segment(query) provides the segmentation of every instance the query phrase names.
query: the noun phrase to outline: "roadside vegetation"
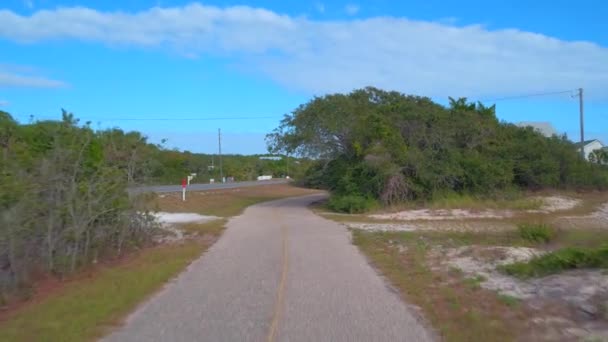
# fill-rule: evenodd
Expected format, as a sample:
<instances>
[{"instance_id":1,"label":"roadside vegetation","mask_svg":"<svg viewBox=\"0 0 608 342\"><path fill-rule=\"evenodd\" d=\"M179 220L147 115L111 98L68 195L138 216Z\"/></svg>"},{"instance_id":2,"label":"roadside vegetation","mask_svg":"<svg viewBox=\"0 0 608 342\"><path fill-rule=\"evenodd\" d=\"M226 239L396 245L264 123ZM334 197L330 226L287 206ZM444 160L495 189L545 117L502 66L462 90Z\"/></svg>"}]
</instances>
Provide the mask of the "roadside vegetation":
<instances>
[{"instance_id":1,"label":"roadside vegetation","mask_svg":"<svg viewBox=\"0 0 608 342\"><path fill-rule=\"evenodd\" d=\"M468 196L500 201L524 190L559 189L608 189L608 167L583 160L575 145L565 137L545 137L531 128L523 128L497 120L494 106L489 107L479 103L469 103L464 99L451 99L447 107L432 102L429 98L413 96L366 87L348 94L335 94L315 98L287 115L276 130L266 138L271 151L313 157L317 161L307 172L305 180L307 185L330 190L334 198L332 208L346 212L359 212L379 205L390 206L407 202L463 200ZM521 203L524 207L533 204Z\"/></svg>"},{"instance_id":2,"label":"roadside vegetation","mask_svg":"<svg viewBox=\"0 0 608 342\"><path fill-rule=\"evenodd\" d=\"M443 272L434 271L428 261L432 240L449 241L454 235L443 237L439 234L421 235L414 233L373 233L354 230L353 241L388 280L394 286L398 288L405 301L421 308L425 317L444 341L472 341L481 339L485 341L515 341L522 328L522 322L526 317L526 312L516 305L498 297L490 291L482 289L479 285L480 279L467 278L458 268ZM457 236L459 244L475 236Z\"/></svg>"},{"instance_id":3,"label":"roadside vegetation","mask_svg":"<svg viewBox=\"0 0 608 342\"><path fill-rule=\"evenodd\" d=\"M162 146L150 144L139 132L124 132L118 129L95 131L89 123L81 123L65 110L61 121L43 121L20 124L7 113L0 111L0 318L0 340L15 341L75 341L90 340L102 332L102 326L119 323L121 318L195 259L220 236L228 217L238 214L247 206L263 201L311 192L286 185L196 193L190 192L188 201L184 203L177 196L129 193L128 188L159 182L177 183L188 174L199 173L198 179L218 178L217 160L214 168L207 168L207 156L167 150ZM285 175L288 170L292 176L307 161L292 158L276 160L261 159L257 156L224 156L223 161L224 175L240 180L252 179L261 174ZM158 210L173 212L196 212L222 217L209 223L190 223L168 229L150 213ZM177 229L184 233L164 239Z\"/></svg>"},{"instance_id":4,"label":"roadside vegetation","mask_svg":"<svg viewBox=\"0 0 608 342\"><path fill-rule=\"evenodd\" d=\"M123 136L126 141L119 144L103 132L95 132L87 125L79 125L71 114L64 112L62 121L48 121L19 125L6 113L0 111L0 147L2 151L0 168L0 302L9 302L23 293L27 294L38 276L51 274L61 279L91 264L117 257L149 244L158 227L153 218L146 214L146 207L139 196L129 197L127 188L141 172L142 164L138 162L135 151L124 152L131 146L128 141L139 137Z\"/></svg>"},{"instance_id":5,"label":"roadside vegetation","mask_svg":"<svg viewBox=\"0 0 608 342\"><path fill-rule=\"evenodd\" d=\"M604 242L608 240L608 229L566 231L555 234L548 245L544 240L533 239L517 230L507 230L491 232L450 231L376 232L353 229L353 241L369 259L372 264L399 290L405 301L421 308L423 314L444 341L468 341L482 339L486 341L549 340L584 340L588 338L604 338L606 323L602 324L602 312L600 307L608 298L602 295L602 280L589 281L581 274L566 277L561 282L557 279L545 280L541 277L570 270L600 269L608 267L608 249ZM505 289L529 288L528 281L536 281L534 287L546 288L548 293L523 292L535 299L534 305L528 305L527 297L515 296ZM501 264L511 250L517 255L532 248L542 254L525 261L506 264ZM550 291L557 291L567 298L584 297L576 302L569 302L560 297L556 297ZM516 277L514 281L503 280L500 276L501 272ZM581 293L587 291L600 291L587 298ZM580 279L578 284L571 284L570 279ZM496 266L497 272L487 271Z\"/></svg>"},{"instance_id":6,"label":"roadside vegetation","mask_svg":"<svg viewBox=\"0 0 608 342\"><path fill-rule=\"evenodd\" d=\"M295 196L301 196L320 192L318 190L308 189L286 184L277 184L275 185L267 185L235 189L214 190L195 192L188 192L186 202L182 201L181 194L177 193L171 193L154 195L150 200L149 205L156 210L160 211L175 212L191 212L206 215L221 217L229 217L239 215L246 208L257 203L283 198Z\"/></svg>"},{"instance_id":7,"label":"roadside vegetation","mask_svg":"<svg viewBox=\"0 0 608 342\"><path fill-rule=\"evenodd\" d=\"M555 229L547 224L539 223L523 223L518 225L518 230L521 237L525 240L534 243L547 243L551 241L554 237L556 233Z\"/></svg>"},{"instance_id":8,"label":"roadside vegetation","mask_svg":"<svg viewBox=\"0 0 608 342\"><path fill-rule=\"evenodd\" d=\"M608 244L604 246L596 248L570 247L561 249L533 258L532 260L505 265L500 269L507 274L522 278L539 277L574 269L608 268Z\"/></svg>"},{"instance_id":9,"label":"roadside vegetation","mask_svg":"<svg viewBox=\"0 0 608 342\"><path fill-rule=\"evenodd\" d=\"M147 297L160 289L165 283L178 274L193 260L200 256L221 232L221 228L214 225L208 229L197 227L196 231L206 239L192 239L180 244L153 247L137 252L122 260L118 260L106 265L101 265L70 278L59 284L59 288L48 293L40 293L29 302L6 313L0 314L0 341L88 341L102 336L108 330L120 325L123 318Z\"/></svg>"},{"instance_id":10,"label":"roadside vegetation","mask_svg":"<svg viewBox=\"0 0 608 342\"><path fill-rule=\"evenodd\" d=\"M200 223L194 222L176 224L175 228L184 232L184 239L173 243L150 246L100 263L67 276L60 281L52 277L32 285L29 300L10 307L6 312L0 312L0 340L15 341L38 341L42 340L85 341L99 337L122 323L123 318L145 299L160 289L165 283L178 274L191 262L197 258L220 237L229 217L240 214L247 206L270 200L319 192L287 185L268 185L266 186L196 192L189 193L188 202L181 202L181 194L149 195L146 201L152 209L170 212L193 212L220 217L212 221ZM78 319L65 319L77 315Z\"/></svg>"}]
</instances>

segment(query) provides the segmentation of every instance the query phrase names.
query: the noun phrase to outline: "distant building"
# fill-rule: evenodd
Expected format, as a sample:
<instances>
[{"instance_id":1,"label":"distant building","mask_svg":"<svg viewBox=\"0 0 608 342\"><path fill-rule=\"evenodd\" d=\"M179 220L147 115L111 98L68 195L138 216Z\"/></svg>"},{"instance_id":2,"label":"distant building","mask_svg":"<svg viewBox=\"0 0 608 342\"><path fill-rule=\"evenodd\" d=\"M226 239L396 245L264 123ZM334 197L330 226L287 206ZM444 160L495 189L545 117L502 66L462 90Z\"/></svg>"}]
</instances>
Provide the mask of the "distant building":
<instances>
[{"instance_id":1,"label":"distant building","mask_svg":"<svg viewBox=\"0 0 608 342\"><path fill-rule=\"evenodd\" d=\"M546 137L550 137L554 135L558 135L558 133L551 123L549 122L520 122L516 124L516 125L520 127L531 127Z\"/></svg>"},{"instance_id":2,"label":"distant building","mask_svg":"<svg viewBox=\"0 0 608 342\"><path fill-rule=\"evenodd\" d=\"M589 160L589 156L593 151L603 149L604 145L598 140L596 139L592 139L594 140L589 140L585 141L582 143L585 159ZM580 142L575 144L577 147L580 152L581 147L581 143Z\"/></svg>"}]
</instances>

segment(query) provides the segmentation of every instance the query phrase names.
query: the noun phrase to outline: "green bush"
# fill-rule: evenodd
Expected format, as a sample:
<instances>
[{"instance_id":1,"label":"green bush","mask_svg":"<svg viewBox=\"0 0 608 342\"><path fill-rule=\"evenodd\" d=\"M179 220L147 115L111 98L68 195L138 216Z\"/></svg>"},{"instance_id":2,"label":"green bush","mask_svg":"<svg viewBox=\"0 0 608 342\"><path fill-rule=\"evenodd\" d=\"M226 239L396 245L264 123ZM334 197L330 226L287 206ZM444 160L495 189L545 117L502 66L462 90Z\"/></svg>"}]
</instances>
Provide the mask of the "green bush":
<instances>
[{"instance_id":1,"label":"green bush","mask_svg":"<svg viewBox=\"0 0 608 342\"><path fill-rule=\"evenodd\" d=\"M372 199L357 195L333 195L330 199L328 205L332 210L339 212L343 212L352 214L355 213L362 213L370 210L377 206L377 202L373 199Z\"/></svg>"},{"instance_id":2,"label":"green bush","mask_svg":"<svg viewBox=\"0 0 608 342\"><path fill-rule=\"evenodd\" d=\"M367 87L347 94L333 94L315 98L293 110L267 138L270 151L289 153L297 152L318 162L313 172L306 174L309 184L323 187L335 194L357 194L375 199L387 207L407 201L437 201L441 194L458 194L441 200L447 205L473 205L476 199L493 198L499 206L501 198L529 190L550 189L608 189L608 167L590 163L581 157L576 145L564 136L546 137L531 127L524 128L498 120L494 106L468 102L466 98L450 99L448 107L435 103L429 98L413 96ZM540 206L538 201L520 201L513 209L528 209Z\"/></svg>"},{"instance_id":3,"label":"green bush","mask_svg":"<svg viewBox=\"0 0 608 342\"><path fill-rule=\"evenodd\" d=\"M521 262L505 265L500 268L505 273L522 278L537 277L552 274L571 269L590 268L608 268L608 245L602 247L593 249L577 248L566 248L537 257L527 262Z\"/></svg>"},{"instance_id":4,"label":"green bush","mask_svg":"<svg viewBox=\"0 0 608 342\"><path fill-rule=\"evenodd\" d=\"M551 226L544 224L518 224L519 235L525 240L535 243L547 243L553 239L556 233L556 232Z\"/></svg>"}]
</instances>

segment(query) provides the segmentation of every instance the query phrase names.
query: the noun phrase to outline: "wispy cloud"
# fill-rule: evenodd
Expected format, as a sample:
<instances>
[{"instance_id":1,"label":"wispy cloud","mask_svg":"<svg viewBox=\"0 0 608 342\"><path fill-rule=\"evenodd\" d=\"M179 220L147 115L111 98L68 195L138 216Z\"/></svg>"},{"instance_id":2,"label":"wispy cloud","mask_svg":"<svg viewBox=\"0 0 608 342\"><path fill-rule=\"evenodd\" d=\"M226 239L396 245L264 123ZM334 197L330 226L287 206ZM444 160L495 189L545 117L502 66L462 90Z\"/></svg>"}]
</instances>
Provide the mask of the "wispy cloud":
<instances>
[{"instance_id":1,"label":"wispy cloud","mask_svg":"<svg viewBox=\"0 0 608 342\"><path fill-rule=\"evenodd\" d=\"M29 16L23 16L7 10L0 10L0 38L20 42L34 42L54 40L73 40L102 43L109 46L122 45L151 47L176 51L185 55L205 55L228 56L249 71L258 72L288 87L316 94L338 91L347 91L369 85L411 93L433 96L496 96L515 95L548 90L559 90L580 87L608 95L604 90L608 87L608 48L590 42L566 41L540 34L513 29L490 30L481 25L457 26L448 23L381 17L356 20L322 21L284 15L264 9L241 6L222 8L194 3L183 7L155 8L134 13L101 11L80 7L38 11ZM57 86L62 82L42 79L10 78L0 76L0 84L9 82Z\"/></svg>"},{"instance_id":2,"label":"wispy cloud","mask_svg":"<svg viewBox=\"0 0 608 342\"><path fill-rule=\"evenodd\" d=\"M37 88L58 88L67 86L67 84L61 81L50 79L40 75L36 74L33 68L25 66L16 66L0 64L0 87L14 87Z\"/></svg>"},{"instance_id":3,"label":"wispy cloud","mask_svg":"<svg viewBox=\"0 0 608 342\"><path fill-rule=\"evenodd\" d=\"M326 9L324 4L320 2L316 2L318 3L315 3L315 8L318 12L322 14L326 12L325 11Z\"/></svg>"},{"instance_id":4,"label":"wispy cloud","mask_svg":"<svg viewBox=\"0 0 608 342\"><path fill-rule=\"evenodd\" d=\"M345 12L349 15L356 15L360 10L360 6L355 4L349 4L345 6Z\"/></svg>"},{"instance_id":5,"label":"wispy cloud","mask_svg":"<svg viewBox=\"0 0 608 342\"><path fill-rule=\"evenodd\" d=\"M0 100L0 107L4 106L8 106L9 104L9 102L5 100Z\"/></svg>"},{"instance_id":6,"label":"wispy cloud","mask_svg":"<svg viewBox=\"0 0 608 342\"><path fill-rule=\"evenodd\" d=\"M33 9L34 8L34 4L32 0L23 0L23 4L29 9Z\"/></svg>"}]
</instances>

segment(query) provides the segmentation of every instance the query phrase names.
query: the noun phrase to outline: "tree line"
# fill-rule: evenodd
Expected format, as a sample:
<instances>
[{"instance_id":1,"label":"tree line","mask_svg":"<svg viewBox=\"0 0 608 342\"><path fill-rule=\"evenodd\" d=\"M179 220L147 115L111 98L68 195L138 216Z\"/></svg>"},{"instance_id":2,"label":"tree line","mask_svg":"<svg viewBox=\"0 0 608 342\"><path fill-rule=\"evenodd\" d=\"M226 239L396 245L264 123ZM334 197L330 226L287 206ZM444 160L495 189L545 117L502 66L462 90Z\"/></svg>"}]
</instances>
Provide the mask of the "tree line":
<instances>
[{"instance_id":1,"label":"tree line","mask_svg":"<svg viewBox=\"0 0 608 342\"><path fill-rule=\"evenodd\" d=\"M0 161L0 302L10 293L31 283L36 274L47 273L63 276L104 258L119 255L136 247L151 244L158 227L152 216L148 214L145 195L129 194L128 189L145 184L177 184L190 173L198 173L198 181L207 181L211 177L219 180L218 159L215 168L209 168L212 156L169 150L160 145L152 144L139 132L125 132L119 129L93 130L88 123L81 123L69 112L63 111L61 120L20 124L8 113L0 111L0 147L2 154ZM277 160L265 160L255 156L224 156L223 161L224 174L240 180L253 179L262 174L285 175L290 168L297 173L299 161L293 158Z\"/></svg>"},{"instance_id":2,"label":"tree line","mask_svg":"<svg viewBox=\"0 0 608 342\"><path fill-rule=\"evenodd\" d=\"M390 205L405 201L433 199L450 193L471 194L482 196L500 196L513 191L551 188L604 189L608 188L608 170L603 166L587 162L581 158L576 146L564 136L545 137L530 127L520 127L497 119L494 106L485 106L481 103L470 103L465 99L450 99L449 106L442 106L425 97L411 96L369 87L346 94L334 94L315 98L299 107L283 119L279 127L266 137L270 150L313 158L317 163L307 171L306 184L329 189L333 194L331 202L338 210L357 211L375 203Z\"/></svg>"}]
</instances>

